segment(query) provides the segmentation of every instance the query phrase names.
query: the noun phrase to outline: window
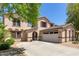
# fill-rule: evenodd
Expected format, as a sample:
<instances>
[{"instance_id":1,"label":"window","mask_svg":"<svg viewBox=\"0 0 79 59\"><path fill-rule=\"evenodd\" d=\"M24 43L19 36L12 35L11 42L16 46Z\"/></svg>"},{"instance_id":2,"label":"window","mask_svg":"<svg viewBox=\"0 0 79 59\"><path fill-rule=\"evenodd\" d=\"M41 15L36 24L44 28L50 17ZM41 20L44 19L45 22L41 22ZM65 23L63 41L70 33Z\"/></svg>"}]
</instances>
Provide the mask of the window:
<instances>
[{"instance_id":1,"label":"window","mask_svg":"<svg viewBox=\"0 0 79 59\"><path fill-rule=\"evenodd\" d=\"M54 32L54 34L58 34L58 32Z\"/></svg>"},{"instance_id":2,"label":"window","mask_svg":"<svg viewBox=\"0 0 79 59\"><path fill-rule=\"evenodd\" d=\"M41 22L41 27L46 27L47 25L47 23L45 22Z\"/></svg>"},{"instance_id":3,"label":"window","mask_svg":"<svg viewBox=\"0 0 79 59\"><path fill-rule=\"evenodd\" d=\"M21 38L21 32L19 31L13 31L12 33L12 37L15 38Z\"/></svg>"},{"instance_id":4,"label":"window","mask_svg":"<svg viewBox=\"0 0 79 59\"><path fill-rule=\"evenodd\" d=\"M32 27L32 24L28 22L28 27Z\"/></svg>"},{"instance_id":5,"label":"window","mask_svg":"<svg viewBox=\"0 0 79 59\"><path fill-rule=\"evenodd\" d=\"M43 34L48 34L48 32L44 32Z\"/></svg>"},{"instance_id":6,"label":"window","mask_svg":"<svg viewBox=\"0 0 79 59\"><path fill-rule=\"evenodd\" d=\"M13 26L20 26L20 20L18 20L14 19L13 22Z\"/></svg>"},{"instance_id":7,"label":"window","mask_svg":"<svg viewBox=\"0 0 79 59\"><path fill-rule=\"evenodd\" d=\"M13 38L16 38L16 32L14 31L13 30L11 34Z\"/></svg>"},{"instance_id":8,"label":"window","mask_svg":"<svg viewBox=\"0 0 79 59\"><path fill-rule=\"evenodd\" d=\"M17 37L17 38L21 38L21 32L19 30L17 33L16 31Z\"/></svg>"},{"instance_id":9,"label":"window","mask_svg":"<svg viewBox=\"0 0 79 59\"><path fill-rule=\"evenodd\" d=\"M53 34L53 32L50 32L50 34Z\"/></svg>"},{"instance_id":10,"label":"window","mask_svg":"<svg viewBox=\"0 0 79 59\"><path fill-rule=\"evenodd\" d=\"M54 26L52 25L54 24L50 24L50 27Z\"/></svg>"}]
</instances>

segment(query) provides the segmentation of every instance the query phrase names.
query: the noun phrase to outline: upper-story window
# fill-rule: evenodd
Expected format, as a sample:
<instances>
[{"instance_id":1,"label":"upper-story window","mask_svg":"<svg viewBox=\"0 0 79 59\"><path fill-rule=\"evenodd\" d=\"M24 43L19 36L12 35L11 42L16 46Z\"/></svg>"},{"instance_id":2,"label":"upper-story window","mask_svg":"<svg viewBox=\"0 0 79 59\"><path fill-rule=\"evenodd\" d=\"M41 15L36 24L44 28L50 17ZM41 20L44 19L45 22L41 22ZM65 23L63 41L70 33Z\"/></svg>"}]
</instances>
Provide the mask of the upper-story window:
<instances>
[{"instance_id":1,"label":"upper-story window","mask_svg":"<svg viewBox=\"0 0 79 59\"><path fill-rule=\"evenodd\" d=\"M53 27L53 24L50 23L50 27Z\"/></svg>"},{"instance_id":2,"label":"upper-story window","mask_svg":"<svg viewBox=\"0 0 79 59\"><path fill-rule=\"evenodd\" d=\"M41 23L41 27L47 27L47 23L42 21Z\"/></svg>"},{"instance_id":3,"label":"upper-story window","mask_svg":"<svg viewBox=\"0 0 79 59\"><path fill-rule=\"evenodd\" d=\"M13 26L20 26L20 20L18 20L14 19L13 22Z\"/></svg>"},{"instance_id":4,"label":"upper-story window","mask_svg":"<svg viewBox=\"0 0 79 59\"><path fill-rule=\"evenodd\" d=\"M32 25L29 21L28 23L28 27L32 27Z\"/></svg>"}]
</instances>

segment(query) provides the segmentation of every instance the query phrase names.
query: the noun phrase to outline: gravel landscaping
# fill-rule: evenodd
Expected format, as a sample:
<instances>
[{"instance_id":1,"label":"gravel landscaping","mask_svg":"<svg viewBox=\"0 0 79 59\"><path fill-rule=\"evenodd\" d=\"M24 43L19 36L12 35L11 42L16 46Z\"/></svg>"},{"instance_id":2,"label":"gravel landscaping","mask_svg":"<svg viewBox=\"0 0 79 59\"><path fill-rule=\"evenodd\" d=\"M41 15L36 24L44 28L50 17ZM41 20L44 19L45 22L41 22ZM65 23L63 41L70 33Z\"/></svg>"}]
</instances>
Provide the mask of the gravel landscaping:
<instances>
[{"instance_id":1,"label":"gravel landscaping","mask_svg":"<svg viewBox=\"0 0 79 59\"><path fill-rule=\"evenodd\" d=\"M78 48L79 50L79 44L74 44L71 42L65 42L67 43L62 43L62 45L73 48Z\"/></svg>"},{"instance_id":2,"label":"gravel landscaping","mask_svg":"<svg viewBox=\"0 0 79 59\"><path fill-rule=\"evenodd\" d=\"M0 56L24 56L25 55L24 52L25 49L23 48L12 48L5 50L1 50L0 52Z\"/></svg>"}]
</instances>

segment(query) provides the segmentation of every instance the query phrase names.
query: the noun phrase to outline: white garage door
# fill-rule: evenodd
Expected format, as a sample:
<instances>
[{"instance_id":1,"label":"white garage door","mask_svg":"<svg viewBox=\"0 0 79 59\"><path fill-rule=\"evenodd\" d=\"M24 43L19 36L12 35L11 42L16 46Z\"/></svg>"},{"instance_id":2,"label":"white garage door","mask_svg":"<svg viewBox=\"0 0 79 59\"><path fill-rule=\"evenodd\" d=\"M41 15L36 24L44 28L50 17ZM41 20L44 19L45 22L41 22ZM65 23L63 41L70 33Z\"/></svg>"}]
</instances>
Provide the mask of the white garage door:
<instances>
[{"instance_id":1,"label":"white garage door","mask_svg":"<svg viewBox=\"0 0 79 59\"><path fill-rule=\"evenodd\" d=\"M40 40L51 42L59 42L58 34L42 34L42 39Z\"/></svg>"}]
</instances>

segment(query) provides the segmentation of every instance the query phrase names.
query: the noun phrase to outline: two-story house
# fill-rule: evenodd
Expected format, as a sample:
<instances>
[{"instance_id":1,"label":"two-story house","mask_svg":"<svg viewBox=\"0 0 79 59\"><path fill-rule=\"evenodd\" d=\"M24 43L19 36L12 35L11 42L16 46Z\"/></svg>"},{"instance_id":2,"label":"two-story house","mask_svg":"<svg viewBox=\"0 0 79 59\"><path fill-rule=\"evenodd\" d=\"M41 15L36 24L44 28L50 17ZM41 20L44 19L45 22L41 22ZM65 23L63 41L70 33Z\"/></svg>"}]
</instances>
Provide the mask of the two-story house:
<instances>
[{"instance_id":1,"label":"two-story house","mask_svg":"<svg viewBox=\"0 0 79 59\"><path fill-rule=\"evenodd\" d=\"M43 41L58 42L64 42L71 41L75 39L75 31L72 24L67 24L63 26L57 26L53 24L55 23L51 23L46 17L39 17L37 22L37 26L36 27L32 27L31 24L30 24L27 22L22 21L18 20L18 16L16 15L14 15L15 18L11 20L12 19L9 20L8 16L5 15L4 18L4 24L6 25L6 29L10 31L12 35L15 39L17 41L26 41L39 40Z\"/></svg>"}]
</instances>

